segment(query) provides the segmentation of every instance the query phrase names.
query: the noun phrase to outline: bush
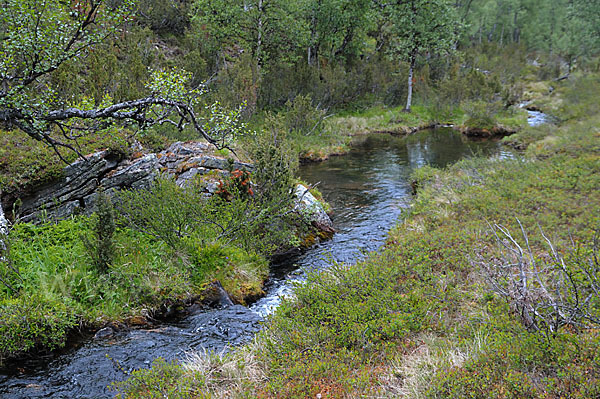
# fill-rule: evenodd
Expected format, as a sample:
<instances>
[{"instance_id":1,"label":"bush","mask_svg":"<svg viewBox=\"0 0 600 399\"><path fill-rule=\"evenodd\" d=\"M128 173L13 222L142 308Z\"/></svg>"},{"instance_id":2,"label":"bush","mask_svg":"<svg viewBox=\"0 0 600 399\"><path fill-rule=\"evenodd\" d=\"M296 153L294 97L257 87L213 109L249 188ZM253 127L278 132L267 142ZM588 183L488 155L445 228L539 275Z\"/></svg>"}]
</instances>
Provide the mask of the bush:
<instances>
[{"instance_id":1,"label":"bush","mask_svg":"<svg viewBox=\"0 0 600 399\"><path fill-rule=\"evenodd\" d=\"M467 118L464 125L471 127L485 129L492 129L496 123L495 116L501 108L501 106L498 102L489 103L481 101L477 101L468 104L464 106Z\"/></svg>"},{"instance_id":2,"label":"bush","mask_svg":"<svg viewBox=\"0 0 600 399\"><path fill-rule=\"evenodd\" d=\"M562 328L585 329L594 324L600 325L600 263L596 255L597 247L590 250L572 249L567 256L561 255L542 231L542 236L548 245L548 256L540 259L534 255L526 231L517 219L521 228L523 244L519 244L505 227L494 225L494 231L500 256L495 261L481 260L482 268L486 273L492 289L507 300L526 328L535 331L541 331L549 338L554 338Z\"/></svg>"},{"instance_id":3,"label":"bush","mask_svg":"<svg viewBox=\"0 0 600 399\"><path fill-rule=\"evenodd\" d=\"M206 202L199 193L189 190L184 190L177 186L173 180L165 178L158 178L149 189L122 191L118 194L118 208L120 212L121 222L136 230L150 235L161 240L175 250L183 248L183 239L193 234L206 224L210 222L205 215L204 208Z\"/></svg>"},{"instance_id":4,"label":"bush","mask_svg":"<svg viewBox=\"0 0 600 399\"><path fill-rule=\"evenodd\" d=\"M189 254L198 245L202 246L218 243L237 246L251 252L270 254L275 249L286 244L290 237L292 225L287 217L291 212L291 205L293 198L291 187L292 173L290 167L290 159L273 146L265 145L255 150L256 162L251 175L246 171L235 171L220 181L217 195L207 197L203 192L203 182L199 181L185 189L179 188L172 179L158 178L149 189L121 192L119 204L123 223L138 231L143 232L163 241L180 254Z\"/></svg>"},{"instance_id":5,"label":"bush","mask_svg":"<svg viewBox=\"0 0 600 399\"><path fill-rule=\"evenodd\" d=\"M67 332L77 324L72 310L65 303L57 301L49 301L36 294L29 294L11 299L0 300L0 363L7 358L16 356L37 347L51 349L64 345Z\"/></svg>"},{"instance_id":6,"label":"bush","mask_svg":"<svg viewBox=\"0 0 600 399\"><path fill-rule=\"evenodd\" d=\"M100 187L96 201L97 210L94 218L92 222L93 237L91 240L86 236L82 236L82 239L89 256L93 259L94 266L102 273L107 272L109 267L115 256L115 247L113 237L116 229L113 206L112 202L109 196Z\"/></svg>"},{"instance_id":7,"label":"bush","mask_svg":"<svg viewBox=\"0 0 600 399\"><path fill-rule=\"evenodd\" d=\"M134 371L131 375L129 379L123 382L114 383L111 387L113 391L127 394L117 394L116 398L159 398L182 399L193 397L204 384L204 376L198 374L188 375L182 367L174 362L169 363L160 358L152 362L152 369L142 369Z\"/></svg>"},{"instance_id":8,"label":"bush","mask_svg":"<svg viewBox=\"0 0 600 399\"><path fill-rule=\"evenodd\" d=\"M322 127L321 125L326 112L312 105L312 97L309 95L298 95L293 101L289 101L285 104L286 108L284 115L285 127L289 133L295 133L305 135L309 135L319 133Z\"/></svg>"}]
</instances>

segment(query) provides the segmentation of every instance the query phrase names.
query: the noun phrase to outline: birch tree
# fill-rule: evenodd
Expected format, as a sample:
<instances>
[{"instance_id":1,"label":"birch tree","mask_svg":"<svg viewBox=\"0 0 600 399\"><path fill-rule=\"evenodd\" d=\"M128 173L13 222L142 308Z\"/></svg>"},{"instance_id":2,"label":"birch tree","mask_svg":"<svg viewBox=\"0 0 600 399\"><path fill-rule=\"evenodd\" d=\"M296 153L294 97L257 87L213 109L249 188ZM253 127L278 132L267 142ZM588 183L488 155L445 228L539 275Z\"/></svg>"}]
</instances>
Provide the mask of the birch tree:
<instances>
[{"instance_id":1,"label":"birch tree","mask_svg":"<svg viewBox=\"0 0 600 399\"><path fill-rule=\"evenodd\" d=\"M396 60L407 62L409 66L407 85L407 97L405 111L410 113L412 104L414 70L417 62L417 57L421 55L441 55L450 53L454 49L460 25L459 20L452 5L446 0L393 0L387 3L376 1L387 23L387 27L390 38L389 54Z\"/></svg>"},{"instance_id":2,"label":"birch tree","mask_svg":"<svg viewBox=\"0 0 600 399\"><path fill-rule=\"evenodd\" d=\"M123 102L114 102L107 94L100 104L85 102L74 103L68 99L60 98L52 84L52 76L64 64L84 58L110 35L127 33L123 26L131 20L135 7L134 0L124 0L116 2L97 0L64 1L60 0L0 0L0 122L7 128L20 130L31 137L52 147L62 159L61 150L78 151L77 140L92 132L97 132L116 124L124 126L143 129L156 124L170 123L181 129L189 125L209 142L219 147L227 146L231 136L239 132L238 118L239 112L224 111L216 105L208 106L208 116L200 117L196 111L201 102L202 88L189 88L190 75L184 71L155 71L146 86L148 96Z\"/></svg>"}]
</instances>

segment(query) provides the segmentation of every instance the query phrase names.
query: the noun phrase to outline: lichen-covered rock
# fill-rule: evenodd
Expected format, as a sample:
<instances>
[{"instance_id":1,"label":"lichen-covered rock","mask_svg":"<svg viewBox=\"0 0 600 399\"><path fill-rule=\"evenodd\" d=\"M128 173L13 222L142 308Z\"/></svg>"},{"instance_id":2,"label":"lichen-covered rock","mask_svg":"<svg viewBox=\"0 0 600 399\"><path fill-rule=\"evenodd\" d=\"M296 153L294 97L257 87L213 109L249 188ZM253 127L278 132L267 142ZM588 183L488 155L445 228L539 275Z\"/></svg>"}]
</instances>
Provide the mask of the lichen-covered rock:
<instances>
[{"instance_id":1,"label":"lichen-covered rock","mask_svg":"<svg viewBox=\"0 0 600 399\"><path fill-rule=\"evenodd\" d=\"M332 221L319 200L312 195L307 187L301 184L298 184L295 189L295 194L296 200L295 210L301 214L304 219L326 237L331 237L335 232Z\"/></svg>"},{"instance_id":2,"label":"lichen-covered rock","mask_svg":"<svg viewBox=\"0 0 600 399\"><path fill-rule=\"evenodd\" d=\"M96 152L76 161L64 169L63 177L39 187L34 191L20 198L15 208L16 214L21 221L37 221L43 218L54 219L61 219L77 212L91 213L95 209L94 204L96 200L98 187L102 186L106 193L110 193L123 189L141 189L149 187L156 177L162 174L174 178L177 184L183 187L189 184L195 176L207 174L212 171L217 172L210 175L214 181L228 173L228 168L252 170L252 165L237 161L231 161L211 154L210 144L198 142L176 142L160 153L139 154L135 159L123 159L117 154L106 151ZM214 191L216 182L207 181L208 192Z\"/></svg>"}]
</instances>

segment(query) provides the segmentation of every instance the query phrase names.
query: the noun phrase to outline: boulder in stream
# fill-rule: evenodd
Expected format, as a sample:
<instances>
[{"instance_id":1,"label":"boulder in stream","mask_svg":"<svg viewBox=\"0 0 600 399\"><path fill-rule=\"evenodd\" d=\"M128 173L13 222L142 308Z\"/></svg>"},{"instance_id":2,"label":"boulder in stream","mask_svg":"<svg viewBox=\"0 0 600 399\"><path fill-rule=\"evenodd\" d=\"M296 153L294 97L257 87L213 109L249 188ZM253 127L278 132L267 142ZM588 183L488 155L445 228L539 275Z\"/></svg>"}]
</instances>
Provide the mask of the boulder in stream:
<instances>
[{"instance_id":1,"label":"boulder in stream","mask_svg":"<svg viewBox=\"0 0 600 399\"><path fill-rule=\"evenodd\" d=\"M309 188L301 184L298 184L295 189L295 194L296 200L295 210L301 214L304 219L326 237L331 237L335 232L332 221L324 208L322 203L310 193Z\"/></svg>"},{"instance_id":2,"label":"boulder in stream","mask_svg":"<svg viewBox=\"0 0 600 399\"><path fill-rule=\"evenodd\" d=\"M94 339L97 340L101 339L105 339L113 336L115 331L110 327L105 327L96 332L95 336L94 334Z\"/></svg>"}]
</instances>

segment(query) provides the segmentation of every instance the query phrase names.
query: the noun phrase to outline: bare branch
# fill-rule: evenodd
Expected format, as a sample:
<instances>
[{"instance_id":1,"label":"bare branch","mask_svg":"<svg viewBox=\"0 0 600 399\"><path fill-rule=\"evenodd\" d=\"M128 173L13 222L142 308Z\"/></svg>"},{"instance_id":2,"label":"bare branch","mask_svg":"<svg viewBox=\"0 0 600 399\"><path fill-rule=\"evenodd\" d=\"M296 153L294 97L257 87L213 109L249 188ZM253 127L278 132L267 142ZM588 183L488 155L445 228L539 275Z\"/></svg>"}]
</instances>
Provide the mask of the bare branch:
<instances>
[{"instance_id":1,"label":"bare branch","mask_svg":"<svg viewBox=\"0 0 600 399\"><path fill-rule=\"evenodd\" d=\"M525 245L527 253L505 227L498 225L491 226L502 258L498 261L480 256L480 263L487 276L492 289L506 299L528 329L535 331L541 330L546 331L547 335L554 335L562 326L571 326L575 328L588 328L587 323L600 324L600 313L593 305L600 299L600 287L598 276L600 269L594 260L593 256L588 259L582 259L573 253L574 261L568 264L552 242L540 228L540 232L549 249L549 260L545 261L543 267L539 268L527 234L521 222L517 219ZM587 275L587 283L580 282L574 275ZM594 254L597 248L595 243L593 249Z\"/></svg>"}]
</instances>

